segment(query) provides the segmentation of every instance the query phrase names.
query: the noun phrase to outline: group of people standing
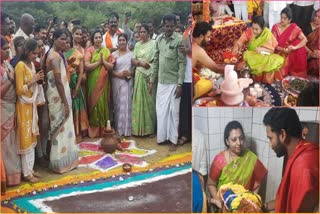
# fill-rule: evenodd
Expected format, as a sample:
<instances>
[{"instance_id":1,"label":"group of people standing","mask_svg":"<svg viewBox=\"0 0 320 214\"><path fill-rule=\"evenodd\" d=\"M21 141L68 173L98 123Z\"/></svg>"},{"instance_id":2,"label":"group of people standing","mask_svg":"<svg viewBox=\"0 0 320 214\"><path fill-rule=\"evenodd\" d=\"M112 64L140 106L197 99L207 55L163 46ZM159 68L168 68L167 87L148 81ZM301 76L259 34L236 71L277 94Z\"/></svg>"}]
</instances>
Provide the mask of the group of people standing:
<instances>
[{"instance_id":1,"label":"group of people standing","mask_svg":"<svg viewBox=\"0 0 320 214\"><path fill-rule=\"evenodd\" d=\"M138 29L138 33L131 32L126 33L119 26L119 16L113 12L108 19L108 31L102 32L100 28L93 29L88 42L83 38L86 30L76 25L69 29L65 29L65 25L58 27L51 21L48 28L36 25L37 32L34 32L34 18L29 14L23 14L20 21L20 28L9 42L5 36L10 34L11 25L2 26L1 49L1 88L2 162L6 177L1 180L3 185L18 185L21 181L21 170L26 181L38 182L41 175L33 170L35 158L35 150L40 165L47 166L54 172L63 173L74 169L78 164L78 144L83 137L95 138L102 137L107 124L111 120L118 135L123 136L157 136L157 143L171 142L170 150L175 150L179 138L179 112L185 113L181 123L180 140L184 143L190 140L191 132L191 92L184 89L185 83L191 85L191 74L186 75L186 57L190 56L190 45L186 47L185 43L190 42L190 32L184 37L176 32L177 16L173 14L165 15L162 20L162 33L152 39L154 35L153 26L142 23ZM136 41L132 52L128 46L132 36ZM10 16L2 14L2 23L10 22ZM180 105L181 95L188 104L187 108ZM186 82L185 76L190 77ZM13 42L14 48L10 48Z\"/></svg>"}]
</instances>

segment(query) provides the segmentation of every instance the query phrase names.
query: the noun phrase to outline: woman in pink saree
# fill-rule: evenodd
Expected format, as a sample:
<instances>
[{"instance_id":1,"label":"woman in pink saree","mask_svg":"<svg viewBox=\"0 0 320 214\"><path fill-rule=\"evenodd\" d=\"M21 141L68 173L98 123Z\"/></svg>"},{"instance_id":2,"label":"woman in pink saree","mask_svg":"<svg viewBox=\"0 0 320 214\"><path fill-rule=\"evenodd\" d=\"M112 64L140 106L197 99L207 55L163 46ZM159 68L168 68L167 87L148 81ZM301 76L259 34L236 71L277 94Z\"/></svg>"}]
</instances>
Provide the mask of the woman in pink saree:
<instances>
[{"instance_id":1,"label":"woman in pink saree","mask_svg":"<svg viewBox=\"0 0 320 214\"><path fill-rule=\"evenodd\" d=\"M284 77L288 75L305 78L307 77L307 55L305 47L307 40L301 29L294 23L290 23L292 19L292 12L290 8L286 7L281 12L281 19L280 23L275 24L272 28L272 33L276 38L278 42L278 46L276 48L276 53L284 57L285 61L281 71Z\"/></svg>"}]
</instances>

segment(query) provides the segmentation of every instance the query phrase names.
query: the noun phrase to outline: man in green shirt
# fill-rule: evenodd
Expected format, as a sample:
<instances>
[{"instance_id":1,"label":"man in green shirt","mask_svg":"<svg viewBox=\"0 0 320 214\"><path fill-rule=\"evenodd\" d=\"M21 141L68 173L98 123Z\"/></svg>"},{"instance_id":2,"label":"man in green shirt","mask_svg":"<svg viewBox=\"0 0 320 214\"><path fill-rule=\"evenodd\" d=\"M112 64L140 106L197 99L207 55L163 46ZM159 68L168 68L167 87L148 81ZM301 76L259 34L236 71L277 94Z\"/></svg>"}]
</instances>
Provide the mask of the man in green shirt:
<instances>
[{"instance_id":1,"label":"man in green shirt","mask_svg":"<svg viewBox=\"0 0 320 214\"><path fill-rule=\"evenodd\" d=\"M158 80L156 100L157 126L157 140L158 144L168 141L171 143L170 151L175 151L178 139L179 111L180 101L182 93L182 86L185 74L186 58L179 48L180 46L184 45L184 41L181 35L175 32L176 22L176 16L172 14L163 16L163 25L164 33L158 36L156 43L156 51L153 63L153 72L149 84L149 91L151 92L152 87L157 78Z\"/></svg>"}]
</instances>

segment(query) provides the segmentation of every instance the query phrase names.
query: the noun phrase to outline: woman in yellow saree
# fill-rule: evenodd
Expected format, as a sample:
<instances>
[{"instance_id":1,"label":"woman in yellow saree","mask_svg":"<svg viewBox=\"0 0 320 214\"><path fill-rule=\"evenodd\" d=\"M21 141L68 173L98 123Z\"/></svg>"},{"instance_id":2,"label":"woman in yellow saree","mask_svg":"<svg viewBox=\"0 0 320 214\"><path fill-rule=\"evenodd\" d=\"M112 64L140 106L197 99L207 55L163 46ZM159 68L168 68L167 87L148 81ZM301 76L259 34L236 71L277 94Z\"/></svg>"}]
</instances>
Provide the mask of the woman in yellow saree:
<instances>
[{"instance_id":1,"label":"woman in yellow saree","mask_svg":"<svg viewBox=\"0 0 320 214\"><path fill-rule=\"evenodd\" d=\"M255 80L271 84L276 79L281 80L283 78L280 72L277 72L282 66L285 60L279 55L273 53L278 43L272 34L270 30L264 27L264 20L262 16L258 16L253 18L252 23L252 28L246 30L235 44L233 48L233 53L237 54L245 45L248 49L244 52L243 57L244 60L251 70L251 72L254 76Z\"/></svg>"},{"instance_id":2,"label":"woman in yellow saree","mask_svg":"<svg viewBox=\"0 0 320 214\"><path fill-rule=\"evenodd\" d=\"M105 48L101 46L102 42L102 33L98 30L93 32L91 37L91 41L93 45L87 49L85 56L85 68L88 72L87 87L87 97L89 121L89 137L93 138L102 136L104 128L107 126L107 122L110 118L109 111L111 94L110 85L110 72L113 68L115 61L109 49Z\"/></svg>"},{"instance_id":3,"label":"woman in yellow saree","mask_svg":"<svg viewBox=\"0 0 320 214\"><path fill-rule=\"evenodd\" d=\"M219 188L224 184L231 182L242 185L248 190L257 192L261 183L263 179L267 173L266 169L256 155L248 149L243 148L245 138L242 126L238 121L231 121L226 125L224 132L224 141L227 149L221 152L215 157L211 166L208 181L208 186L211 197L210 202L221 208L220 200L217 195Z\"/></svg>"}]
</instances>

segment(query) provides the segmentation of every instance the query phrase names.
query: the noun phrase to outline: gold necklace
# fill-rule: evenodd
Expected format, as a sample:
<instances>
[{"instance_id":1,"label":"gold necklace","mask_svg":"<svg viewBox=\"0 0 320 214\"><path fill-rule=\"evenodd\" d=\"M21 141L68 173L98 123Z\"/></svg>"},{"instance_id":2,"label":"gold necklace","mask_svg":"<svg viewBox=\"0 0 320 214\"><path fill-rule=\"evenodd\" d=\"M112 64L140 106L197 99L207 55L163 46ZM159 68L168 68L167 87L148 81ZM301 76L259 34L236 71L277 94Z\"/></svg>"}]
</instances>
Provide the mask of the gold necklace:
<instances>
[{"instance_id":1,"label":"gold necklace","mask_svg":"<svg viewBox=\"0 0 320 214\"><path fill-rule=\"evenodd\" d=\"M233 160L234 162L235 156L237 159L237 156L232 155L230 150L228 150L230 162L230 164ZM234 168L237 168L238 164L238 163L236 160L233 165Z\"/></svg>"}]
</instances>

